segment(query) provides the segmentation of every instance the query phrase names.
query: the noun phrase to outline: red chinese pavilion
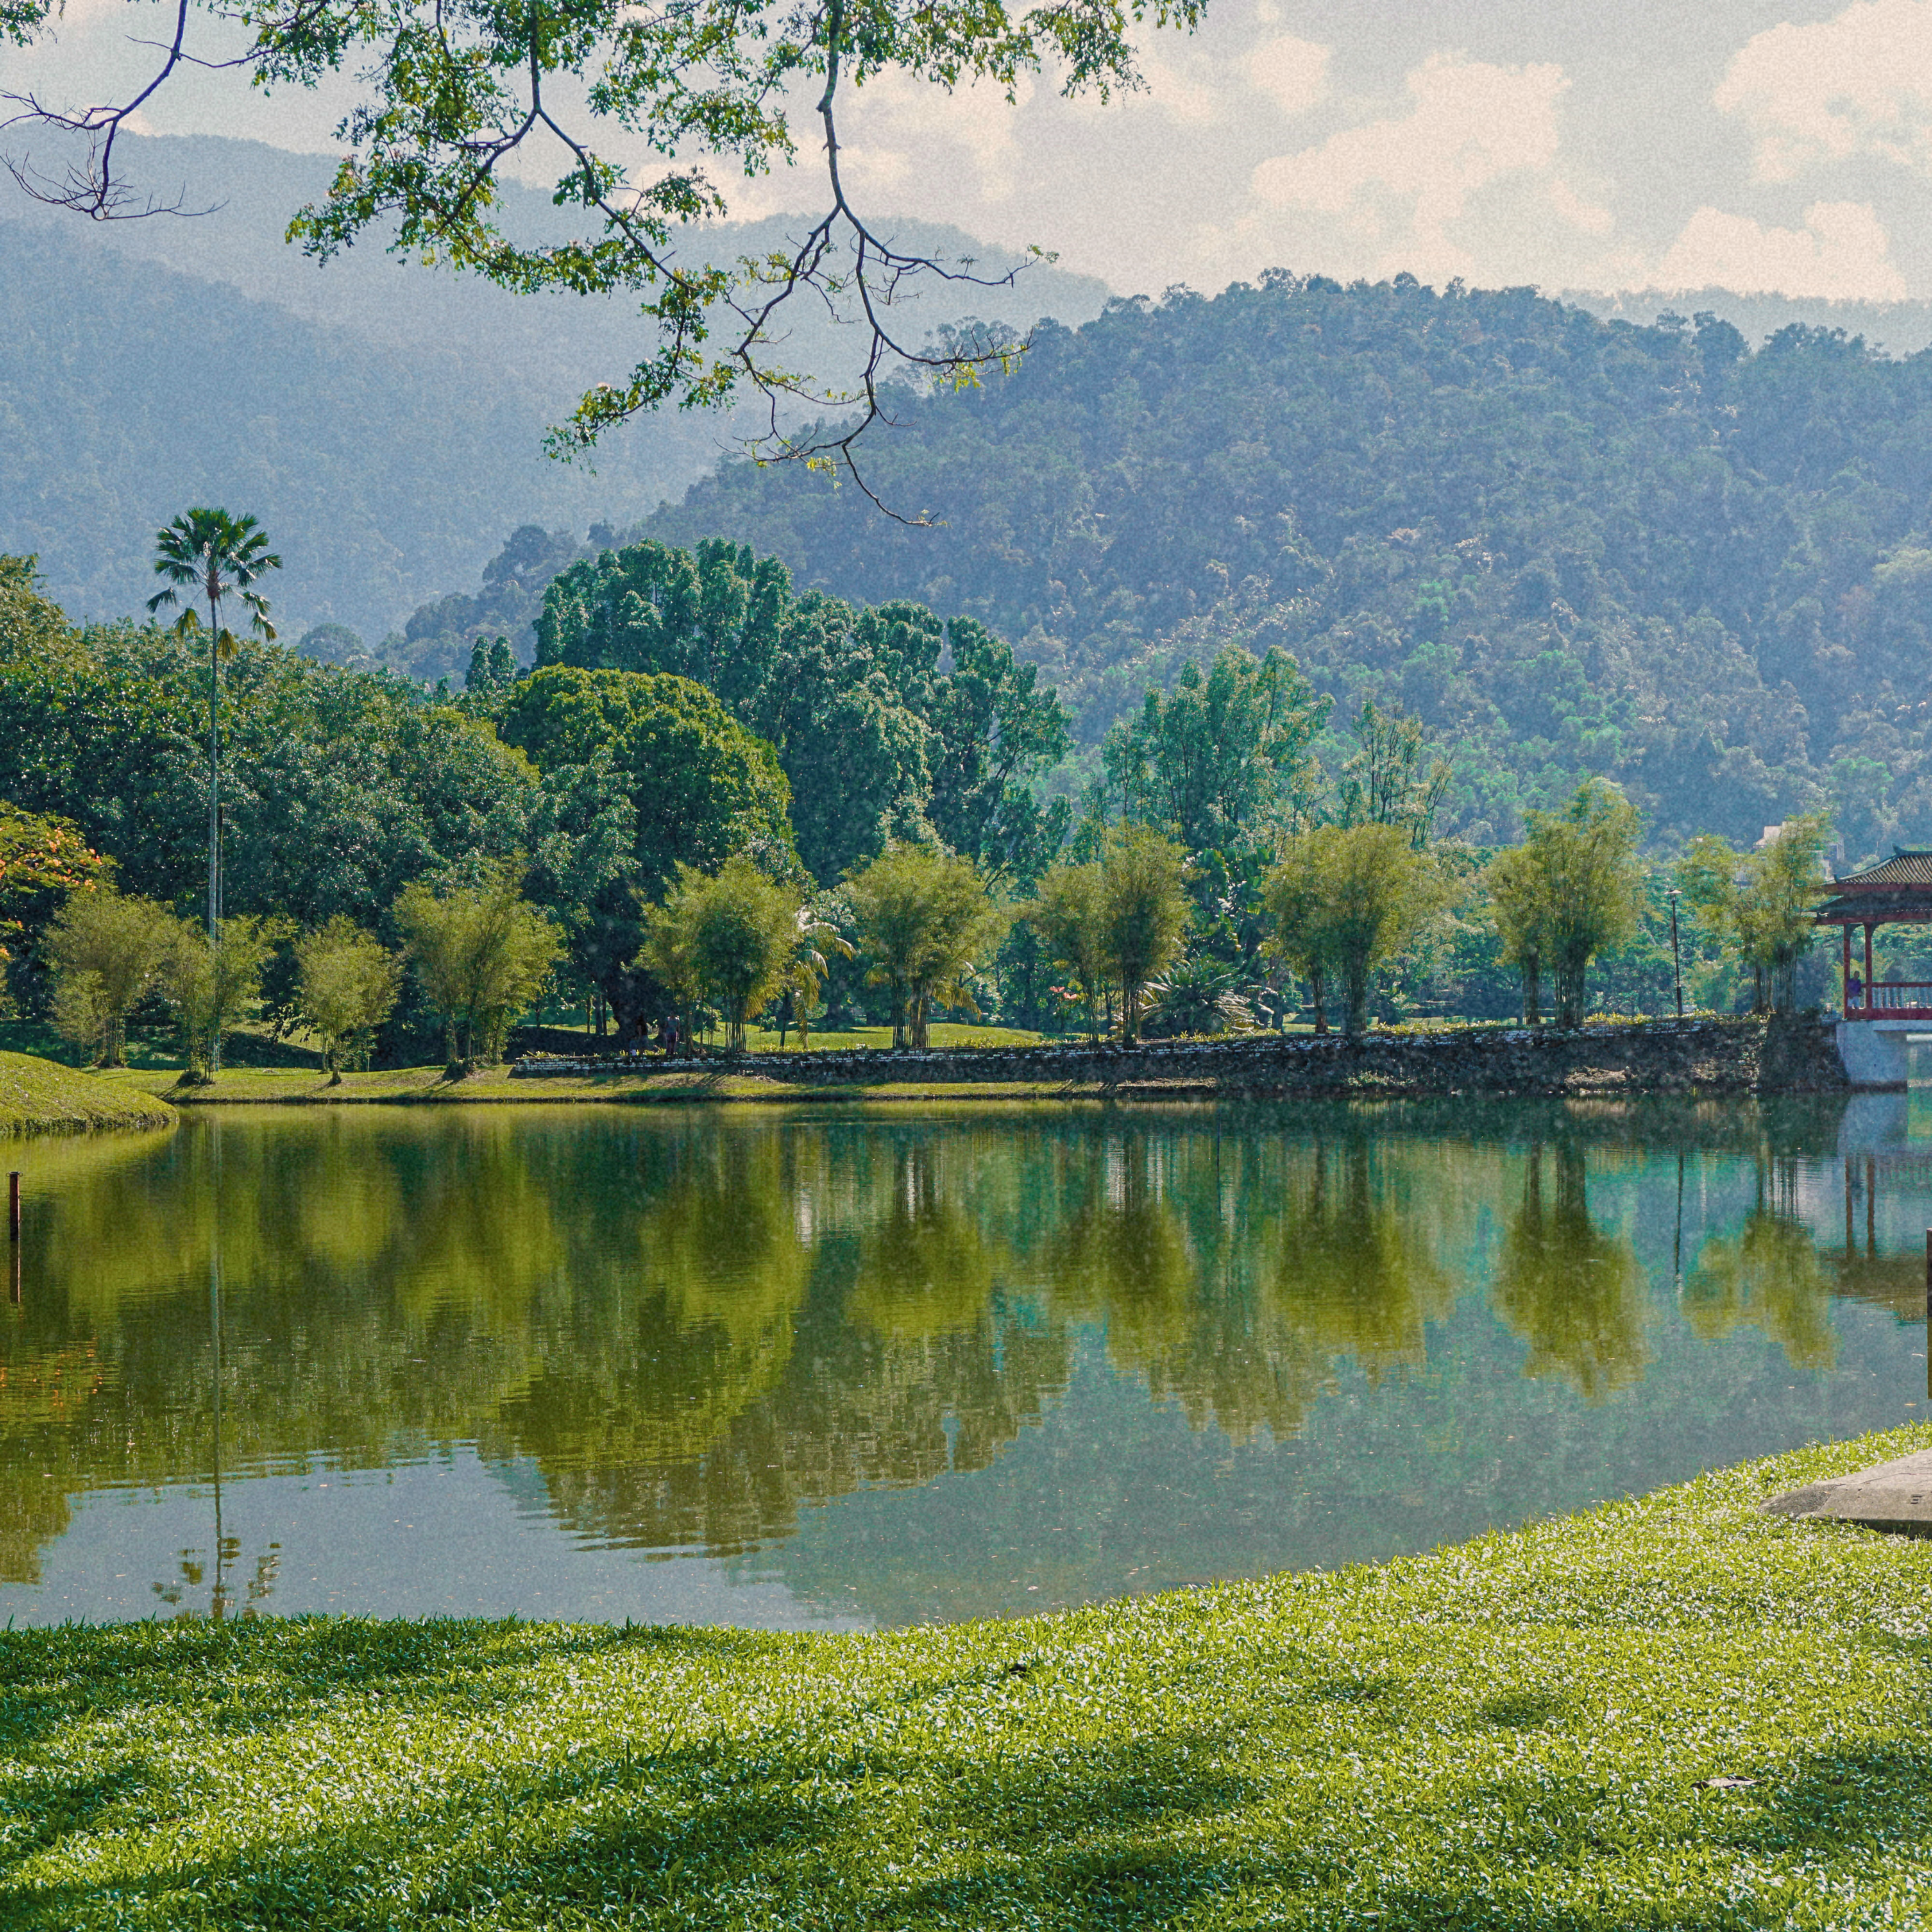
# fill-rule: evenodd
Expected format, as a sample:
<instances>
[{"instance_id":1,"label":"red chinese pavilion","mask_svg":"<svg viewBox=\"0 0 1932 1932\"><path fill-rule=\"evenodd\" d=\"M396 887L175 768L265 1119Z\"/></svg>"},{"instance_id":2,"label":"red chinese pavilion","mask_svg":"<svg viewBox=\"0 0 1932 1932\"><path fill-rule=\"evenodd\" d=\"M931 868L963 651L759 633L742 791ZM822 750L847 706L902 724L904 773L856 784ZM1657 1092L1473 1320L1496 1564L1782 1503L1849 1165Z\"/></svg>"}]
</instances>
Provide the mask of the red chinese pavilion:
<instances>
[{"instance_id":1,"label":"red chinese pavilion","mask_svg":"<svg viewBox=\"0 0 1932 1932\"><path fill-rule=\"evenodd\" d=\"M1887 924L1932 924L1932 850L1895 850L1891 857L1854 875L1832 881L1814 917L1818 924L1839 926L1842 934L1842 1013L1846 1021L1932 1022L1932 983L1877 980L1874 957L1874 933ZM1853 929L1862 929L1862 962L1854 961Z\"/></svg>"}]
</instances>

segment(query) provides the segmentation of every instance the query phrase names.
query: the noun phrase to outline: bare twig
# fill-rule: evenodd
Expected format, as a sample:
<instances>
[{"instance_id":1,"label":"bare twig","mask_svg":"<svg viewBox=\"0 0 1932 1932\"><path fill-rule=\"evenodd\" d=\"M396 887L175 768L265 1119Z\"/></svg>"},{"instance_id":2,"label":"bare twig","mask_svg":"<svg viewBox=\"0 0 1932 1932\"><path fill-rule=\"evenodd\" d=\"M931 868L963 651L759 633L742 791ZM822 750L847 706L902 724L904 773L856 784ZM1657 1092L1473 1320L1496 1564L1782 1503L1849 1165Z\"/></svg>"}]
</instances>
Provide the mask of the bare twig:
<instances>
[{"instance_id":1,"label":"bare twig","mask_svg":"<svg viewBox=\"0 0 1932 1932\"><path fill-rule=\"evenodd\" d=\"M5 155L0 161L23 192L47 204L66 208L97 220L138 218L156 213L185 213L180 202L131 208L132 192L118 182L114 173L113 149L121 130L184 62L189 0L177 0L175 29L160 70L134 99L117 107L91 107L73 115L48 108L34 95L0 93L0 99L21 110L0 122L0 128L21 123L35 124L88 138L88 156L85 166L69 164L64 180L43 174L29 161Z\"/></svg>"}]
</instances>

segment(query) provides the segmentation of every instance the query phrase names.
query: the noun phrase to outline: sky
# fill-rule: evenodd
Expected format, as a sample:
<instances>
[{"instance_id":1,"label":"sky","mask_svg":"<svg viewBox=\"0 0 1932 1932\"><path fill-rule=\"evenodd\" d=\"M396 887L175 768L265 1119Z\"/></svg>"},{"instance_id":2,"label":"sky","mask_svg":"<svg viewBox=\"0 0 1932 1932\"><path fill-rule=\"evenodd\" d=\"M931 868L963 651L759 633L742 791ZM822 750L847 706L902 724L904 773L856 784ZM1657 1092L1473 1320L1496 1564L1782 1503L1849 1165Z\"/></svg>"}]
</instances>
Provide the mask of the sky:
<instances>
[{"instance_id":1,"label":"sky","mask_svg":"<svg viewBox=\"0 0 1932 1932\"><path fill-rule=\"evenodd\" d=\"M1145 91L1108 103L1063 99L1050 75L1023 86L1013 105L992 90L943 91L894 77L865 88L844 109L847 181L867 213L945 220L1007 247L1042 246L1123 293L1155 293L1178 283L1208 293L1274 266L1349 278L1409 272L1427 281L1583 290L1713 288L1866 301L1932 298L1932 0L1864 0L1806 6L1783 0L1603 0L1589 7L1503 0L1223 0L1197 33L1144 35ZM128 39L161 32L163 10L144 0L69 0L56 41L27 53L0 48L0 89L68 101L103 99L153 59ZM235 134L303 151L330 151L348 83L320 98L285 90L265 99L229 73L190 73L153 98L142 131ZM808 133L797 169L727 188L735 215L813 209L821 188Z\"/></svg>"}]
</instances>

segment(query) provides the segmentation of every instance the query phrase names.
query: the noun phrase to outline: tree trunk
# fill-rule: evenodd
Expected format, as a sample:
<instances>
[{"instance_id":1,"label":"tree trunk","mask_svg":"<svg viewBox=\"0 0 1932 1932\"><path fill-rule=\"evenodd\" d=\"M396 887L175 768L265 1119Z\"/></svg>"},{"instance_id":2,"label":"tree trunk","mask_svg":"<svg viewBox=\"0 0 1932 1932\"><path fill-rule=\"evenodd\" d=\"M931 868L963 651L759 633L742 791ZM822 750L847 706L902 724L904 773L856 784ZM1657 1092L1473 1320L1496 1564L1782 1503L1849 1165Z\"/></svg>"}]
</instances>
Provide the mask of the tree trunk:
<instances>
[{"instance_id":1,"label":"tree trunk","mask_svg":"<svg viewBox=\"0 0 1932 1932\"><path fill-rule=\"evenodd\" d=\"M1556 974L1557 1023L1559 1029L1573 1029L1582 1024L1585 984L1585 968L1560 965Z\"/></svg>"},{"instance_id":2,"label":"tree trunk","mask_svg":"<svg viewBox=\"0 0 1932 1932\"><path fill-rule=\"evenodd\" d=\"M1779 960L1773 968L1771 1011L1776 1014L1787 1014L1794 1010L1797 1003L1796 987L1797 960Z\"/></svg>"},{"instance_id":3,"label":"tree trunk","mask_svg":"<svg viewBox=\"0 0 1932 1932\"><path fill-rule=\"evenodd\" d=\"M1526 956L1523 964L1523 1018L1525 1026L1540 1027L1542 1023L1541 1005L1541 977L1540 959L1536 954Z\"/></svg>"},{"instance_id":4,"label":"tree trunk","mask_svg":"<svg viewBox=\"0 0 1932 1932\"><path fill-rule=\"evenodd\" d=\"M1310 968L1308 974L1314 1032L1318 1036L1325 1036L1330 1031L1325 1007L1325 970L1317 965Z\"/></svg>"},{"instance_id":5,"label":"tree trunk","mask_svg":"<svg viewBox=\"0 0 1932 1932\"><path fill-rule=\"evenodd\" d=\"M1368 1028L1368 976L1366 963L1350 963L1346 976L1347 1006L1345 1030L1349 1038L1360 1037Z\"/></svg>"}]
</instances>

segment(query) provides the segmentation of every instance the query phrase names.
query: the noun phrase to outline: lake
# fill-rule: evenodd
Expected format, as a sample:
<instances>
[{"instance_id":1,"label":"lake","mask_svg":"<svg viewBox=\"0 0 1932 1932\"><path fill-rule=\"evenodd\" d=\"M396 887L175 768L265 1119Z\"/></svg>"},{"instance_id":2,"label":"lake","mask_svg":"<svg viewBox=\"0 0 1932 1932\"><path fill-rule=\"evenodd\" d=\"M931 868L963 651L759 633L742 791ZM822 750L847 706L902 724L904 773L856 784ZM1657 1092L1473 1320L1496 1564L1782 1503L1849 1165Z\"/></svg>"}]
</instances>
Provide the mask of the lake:
<instances>
[{"instance_id":1,"label":"lake","mask_svg":"<svg viewBox=\"0 0 1932 1932\"><path fill-rule=\"evenodd\" d=\"M172 1135L9 1143L0 1154L25 1176L24 1232L0 1321L0 1616L22 1624L258 1612L479 1614L838 1628L1026 1612L1191 1582L1379 1558L1647 1488L1717 1465L1918 1418L1926 1403L1924 1231L1932 1218L1932 1122L1899 1096L1815 1103L1194 1107L254 1108L192 1116Z\"/></svg>"}]
</instances>

